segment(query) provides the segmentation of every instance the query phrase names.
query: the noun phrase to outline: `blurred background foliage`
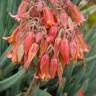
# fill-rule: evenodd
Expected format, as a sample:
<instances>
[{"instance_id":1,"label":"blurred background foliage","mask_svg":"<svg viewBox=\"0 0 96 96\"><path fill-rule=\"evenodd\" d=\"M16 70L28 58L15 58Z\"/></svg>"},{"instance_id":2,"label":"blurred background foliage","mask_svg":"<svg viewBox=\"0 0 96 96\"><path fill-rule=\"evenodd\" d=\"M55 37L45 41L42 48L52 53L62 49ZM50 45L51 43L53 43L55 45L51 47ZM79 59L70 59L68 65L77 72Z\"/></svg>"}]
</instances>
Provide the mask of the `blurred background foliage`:
<instances>
[{"instance_id":1,"label":"blurred background foliage","mask_svg":"<svg viewBox=\"0 0 96 96\"><path fill-rule=\"evenodd\" d=\"M82 27L81 30L83 33L85 37L86 42L88 43L91 50L88 54L86 54L84 61L73 62L72 61L70 65L66 65L63 76L63 81L62 86L59 86L57 83L57 78L53 79L55 80L45 81L41 81L38 85L34 85L33 75L33 71L31 68L27 73L18 63L17 65L11 64L11 61L6 57L6 53L10 48L10 47L6 41L2 40L2 37L7 36L9 36L12 32L17 23L16 21L12 19L9 15L9 11L10 12L13 14L15 14L19 5L21 1L22 0L0 0L0 96L31 96L31 95L28 95L28 93L31 89L31 91L32 96L73 96L79 96L78 93L81 87L84 91L84 96L96 96L96 1L94 0L71 0L80 7L82 13L86 16L87 20L86 21Z\"/></svg>"}]
</instances>

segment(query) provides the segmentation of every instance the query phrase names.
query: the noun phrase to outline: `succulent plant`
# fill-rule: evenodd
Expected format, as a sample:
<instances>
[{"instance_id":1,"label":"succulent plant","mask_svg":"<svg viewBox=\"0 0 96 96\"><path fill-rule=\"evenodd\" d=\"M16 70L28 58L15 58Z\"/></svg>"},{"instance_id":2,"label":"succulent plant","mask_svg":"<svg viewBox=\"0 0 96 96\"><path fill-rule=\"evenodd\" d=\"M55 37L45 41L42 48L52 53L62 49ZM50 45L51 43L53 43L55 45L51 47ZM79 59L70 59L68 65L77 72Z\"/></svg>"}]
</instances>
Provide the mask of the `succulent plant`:
<instances>
[{"instance_id":1,"label":"succulent plant","mask_svg":"<svg viewBox=\"0 0 96 96\"><path fill-rule=\"evenodd\" d=\"M0 7L1 12L0 14L1 18L1 22L0 33L2 38L0 38L0 91L0 95L3 96L59 96L96 96L95 89L96 89L95 82L96 82L95 77L95 60L96 56L95 53L95 37L96 25L88 21L88 20L93 17L89 17L94 14L95 11L90 13L90 11L95 10L96 6L94 5L89 6L88 4L83 6L83 4L80 8L80 4L82 4L83 0L26 0L21 0L21 2L16 0L12 1L13 0L6 0L8 1L1 0ZM8 43L5 41L7 39Z\"/></svg>"}]
</instances>

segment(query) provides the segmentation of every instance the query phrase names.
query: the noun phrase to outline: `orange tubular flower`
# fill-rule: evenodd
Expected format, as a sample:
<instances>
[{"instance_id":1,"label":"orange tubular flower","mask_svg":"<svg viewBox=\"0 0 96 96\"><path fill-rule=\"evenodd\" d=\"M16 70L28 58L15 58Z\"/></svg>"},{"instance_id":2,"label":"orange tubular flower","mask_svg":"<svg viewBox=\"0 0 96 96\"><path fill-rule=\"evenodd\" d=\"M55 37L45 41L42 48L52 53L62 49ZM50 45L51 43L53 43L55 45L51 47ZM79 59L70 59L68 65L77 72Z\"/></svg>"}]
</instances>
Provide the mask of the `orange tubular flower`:
<instances>
[{"instance_id":1,"label":"orange tubular flower","mask_svg":"<svg viewBox=\"0 0 96 96\"><path fill-rule=\"evenodd\" d=\"M54 41L58 32L58 27L56 26L52 26L49 31L47 38L46 37L47 42L51 43L52 42Z\"/></svg>"},{"instance_id":2,"label":"orange tubular flower","mask_svg":"<svg viewBox=\"0 0 96 96\"><path fill-rule=\"evenodd\" d=\"M48 7L46 6L44 6L43 9L43 16L45 23L46 26L47 24L47 27L51 27L56 24L54 18L54 17L52 13Z\"/></svg>"},{"instance_id":3,"label":"orange tubular flower","mask_svg":"<svg viewBox=\"0 0 96 96\"><path fill-rule=\"evenodd\" d=\"M33 32L28 32L24 40L24 51L25 55L27 55L30 48L33 42L35 37Z\"/></svg>"},{"instance_id":4,"label":"orange tubular flower","mask_svg":"<svg viewBox=\"0 0 96 96\"><path fill-rule=\"evenodd\" d=\"M46 40L42 39L41 41L40 48L40 57L45 53L48 47L48 44Z\"/></svg>"},{"instance_id":5,"label":"orange tubular flower","mask_svg":"<svg viewBox=\"0 0 96 96\"><path fill-rule=\"evenodd\" d=\"M55 39L54 50L54 57L58 57L59 53L60 49L59 51L61 39L62 38L58 37Z\"/></svg>"},{"instance_id":6,"label":"orange tubular flower","mask_svg":"<svg viewBox=\"0 0 96 96\"><path fill-rule=\"evenodd\" d=\"M16 46L12 51L12 62L13 64L18 62L17 50Z\"/></svg>"},{"instance_id":7,"label":"orange tubular flower","mask_svg":"<svg viewBox=\"0 0 96 96\"><path fill-rule=\"evenodd\" d=\"M68 52L70 52L68 40L65 38L64 37L61 41L60 48L60 52L62 57L63 57L65 64L69 64L70 62L70 53Z\"/></svg>"},{"instance_id":8,"label":"orange tubular flower","mask_svg":"<svg viewBox=\"0 0 96 96\"><path fill-rule=\"evenodd\" d=\"M50 74L51 78L53 78L57 75L58 65L58 60L56 58L52 58L51 60L50 67Z\"/></svg>"},{"instance_id":9,"label":"orange tubular flower","mask_svg":"<svg viewBox=\"0 0 96 96\"><path fill-rule=\"evenodd\" d=\"M71 41L70 44L70 50L71 56L73 60L77 61L78 57L78 51L77 46L75 41Z\"/></svg>"},{"instance_id":10,"label":"orange tubular flower","mask_svg":"<svg viewBox=\"0 0 96 96\"><path fill-rule=\"evenodd\" d=\"M74 5L73 6L70 14L73 19L78 25L82 25L85 20L83 16L80 14L80 10Z\"/></svg>"},{"instance_id":11,"label":"orange tubular flower","mask_svg":"<svg viewBox=\"0 0 96 96\"><path fill-rule=\"evenodd\" d=\"M60 18L60 22L65 29L68 27L68 15L64 9L62 12L61 10Z\"/></svg>"},{"instance_id":12,"label":"orange tubular flower","mask_svg":"<svg viewBox=\"0 0 96 96\"><path fill-rule=\"evenodd\" d=\"M81 44L78 38L76 38L76 41L77 45L76 43L77 47L77 55L78 59L82 59L80 60L84 59L84 52Z\"/></svg>"},{"instance_id":13,"label":"orange tubular flower","mask_svg":"<svg viewBox=\"0 0 96 96\"><path fill-rule=\"evenodd\" d=\"M28 69L30 65L30 64L33 59L37 54L39 48L38 44L34 43L33 43L28 53L28 60L25 62L24 67L26 69Z\"/></svg>"},{"instance_id":14,"label":"orange tubular flower","mask_svg":"<svg viewBox=\"0 0 96 96\"><path fill-rule=\"evenodd\" d=\"M38 32L35 37L36 39L37 44L38 43L42 40L43 36L42 32Z\"/></svg>"},{"instance_id":15,"label":"orange tubular flower","mask_svg":"<svg viewBox=\"0 0 96 96\"><path fill-rule=\"evenodd\" d=\"M48 54L44 54L41 58L40 63L39 67L40 65L40 74L39 75L41 79L50 79L49 68L49 61L50 63L49 59L49 55Z\"/></svg>"},{"instance_id":16,"label":"orange tubular flower","mask_svg":"<svg viewBox=\"0 0 96 96\"><path fill-rule=\"evenodd\" d=\"M13 64L16 64L18 61L17 48L17 44L15 44L11 50L7 53L7 57L10 58L11 58Z\"/></svg>"},{"instance_id":17,"label":"orange tubular flower","mask_svg":"<svg viewBox=\"0 0 96 96\"><path fill-rule=\"evenodd\" d=\"M83 24L83 23L85 20L83 15L81 15L80 11L77 6L73 4L70 0L64 0L66 5L67 5L67 8L68 12L73 20L79 25Z\"/></svg>"},{"instance_id":18,"label":"orange tubular flower","mask_svg":"<svg viewBox=\"0 0 96 96\"><path fill-rule=\"evenodd\" d=\"M17 34L20 30L19 26L16 28L15 29L12 34L12 35L8 37L4 37L2 38L8 41L8 43L14 44L16 41L16 36Z\"/></svg>"},{"instance_id":19,"label":"orange tubular flower","mask_svg":"<svg viewBox=\"0 0 96 96\"><path fill-rule=\"evenodd\" d=\"M84 37L82 33L78 30L77 29L78 34L77 32L77 36L81 45L84 52L89 52L90 50L84 39Z\"/></svg>"},{"instance_id":20,"label":"orange tubular flower","mask_svg":"<svg viewBox=\"0 0 96 96\"><path fill-rule=\"evenodd\" d=\"M23 0L19 6L18 11L16 15L12 15L10 12L10 15L11 17L17 19L15 20L20 21L22 17L23 18L28 17L28 13L26 12L29 5L29 0Z\"/></svg>"}]
</instances>

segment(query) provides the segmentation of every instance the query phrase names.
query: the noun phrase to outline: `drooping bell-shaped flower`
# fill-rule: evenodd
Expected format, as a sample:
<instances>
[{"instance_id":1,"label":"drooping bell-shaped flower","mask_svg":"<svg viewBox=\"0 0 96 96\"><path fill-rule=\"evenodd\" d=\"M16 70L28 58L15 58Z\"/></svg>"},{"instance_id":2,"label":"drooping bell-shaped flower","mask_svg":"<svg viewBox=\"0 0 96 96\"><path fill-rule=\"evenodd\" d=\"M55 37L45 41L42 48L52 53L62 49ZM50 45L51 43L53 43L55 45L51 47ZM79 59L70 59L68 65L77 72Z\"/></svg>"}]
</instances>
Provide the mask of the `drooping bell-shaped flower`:
<instances>
[{"instance_id":1,"label":"drooping bell-shaped flower","mask_svg":"<svg viewBox=\"0 0 96 96\"><path fill-rule=\"evenodd\" d=\"M89 52L90 49L89 48L86 42L85 42L83 34L81 33L79 29L77 29L76 32L77 32L77 36L82 47L82 50L85 52Z\"/></svg>"},{"instance_id":2,"label":"drooping bell-shaped flower","mask_svg":"<svg viewBox=\"0 0 96 96\"><path fill-rule=\"evenodd\" d=\"M60 22L65 29L68 27L68 15L64 9L62 12L61 10L60 18Z\"/></svg>"},{"instance_id":3,"label":"drooping bell-shaped flower","mask_svg":"<svg viewBox=\"0 0 96 96\"><path fill-rule=\"evenodd\" d=\"M44 39L41 40L40 49L40 57L45 53L46 53L48 46L48 44L46 40Z\"/></svg>"},{"instance_id":4,"label":"drooping bell-shaped flower","mask_svg":"<svg viewBox=\"0 0 96 96\"><path fill-rule=\"evenodd\" d=\"M15 20L19 21L23 18L25 18L29 16L27 12L27 9L29 5L29 0L23 0L19 6L18 10L16 15L12 15L10 12L10 15L11 17L17 19Z\"/></svg>"},{"instance_id":5,"label":"drooping bell-shaped flower","mask_svg":"<svg viewBox=\"0 0 96 96\"><path fill-rule=\"evenodd\" d=\"M70 54L72 58L72 60L73 60L77 61L78 57L78 51L77 46L75 41L76 40L70 42Z\"/></svg>"},{"instance_id":6,"label":"drooping bell-shaped flower","mask_svg":"<svg viewBox=\"0 0 96 96\"><path fill-rule=\"evenodd\" d=\"M54 17L50 9L48 8L50 7L44 6L43 9L43 14L44 22L47 27L51 27L56 24L54 18Z\"/></svg>"},{"instance_id":7,"label":"drooping bell-shaped flower","mask_svg":"<svg viewBox=\"0 0 96 96\"><path fill-rule=\"evenodd\" d=\"M28 58L26 62L25 60L24 67L26 69L28 69L31 63L31 62L35 56L36 56L39 49L39 47L37 43L33 43L31 46L31 49L30 47L28 54Z\"/></svg>"},{"instance_id":8,"label":"drooping bell-shaped flower","mask_svg":"<svg viewBox=\"0 0 96 96\"><path fill-rule=\"evenodd\" d=\"M49 59L49 55L47 54L45 54L41 57L39 67L40 65L40 74L39 75L41 79L50 79L49 68L49 61L50 63Z\"/></svg>"},{"instance_id":9,"label":"drooping bell-shaped flower","mask_svg":"<svg viewBox=\"0 0 96 96\"><path fill-rule=\"evenodd\" d=\"M43 33L42 32L38 32L35 37L37 43L38 43L42 40L43 36Z\"/></svg>"},{"instance_id":10,"label":"drooping bell-shaped flower","mask_svg":"<svg viewBox=\"0 0 96 96\"><path fill-rule=\"evenodd\" d=\"M25 55L27 55L30 48L33 42L35 37L33 32L28 32L26 35L25 39L24 40L24 51Z\"/></svg>"},{"instance_id":11,"label":"drooping bell-shaped flower","mask_svg":"<svg viewBox=\"0 0 96 96\"><path fill-rule=\"evenodd\" d=\"M59 37L58 36L55 40L54 47L54 57L58 57L60 49L61 38Z\"/></svg>"},{"instance_id":12,"label":"drooping bell-shaped flower","mask_svg":"<svg viewBox=\"0 0 96 96\"><path fill-rule=\"evenodd\" d=\"M84 52L81 44L78 38L76 38L77 51L77 55L78 59L82 59L80 60L84 59Z\"/></svg>"},{"instance_id":13,"label":"drooping bell-shaped flower","mask_svg":"<svg viewBox=\"0 0 96 96\"><path fill-rule=\"evenodd\" d=\"M10 58L11 58L13 64L16 64L18 62L18 58L17 49L17 44L15 44L12 49L8 52L7 53L7 57Z\"/></svg>"},{"instance_id":14,"label":"drooping bell-shaped flower","mask_svg":"<svg viewBox=\"0 0 96 96\"><path fill-rule=\"evenodd\" d=\"M65 9L69 12L68 13L75 22L79 25L83 24L83 23L85 20L84 16L81 14L79 8L69 0L64 0L66 5L67 5L67 9Z\"/></svg>"},{"instance_id":15,"label":"drooping bell-shaped flower","mask_svg":"<svg viewBox=\"0 0 96 96\"><path fill-rule=\"evenodd\" d=\"M57 74L58 66L58 62L57 58L52 58L50 64L50 74L51 78L54 78Z\"/></svg>"},{"instance_id":16,"label":"drooping bell-shaped flower","mask_svg":"<svg viewBox=\"0 0 96 96\"><path fill-rule=\"evenodd\" d=\"M9 44L10 43L12 44L16 42L16 38L17 34L20 30L20 29L19 25L18 27L16 27L11 35L12 36L7 37L3 37L3 39L7 40Z\"/></svg>"},{"instance_id":17,"label":"drooping bell-shaped flower","mask_svg":"<svg viewBox=\"0 0 96 96\"><path fill-rule=\"evenodd\" d=\"M69 64L70 62L70 54L69 43L67 39L67 38L64 37L61 41L60 48L60 53L64 60L65 64Z\"/></svg>"},{"instance_id":18,"label":"drooping bell-shaped flower","mask_svg":"<svg viewBox=\"0 0 96 96\"><path fill-rule=\"evenodd\" d=\"M52 42L54 41L58 32L58 27L56 26L52 26L49 30L48 34L46 38L47 42L51 43Z\"/></svg>"}]
</instances>

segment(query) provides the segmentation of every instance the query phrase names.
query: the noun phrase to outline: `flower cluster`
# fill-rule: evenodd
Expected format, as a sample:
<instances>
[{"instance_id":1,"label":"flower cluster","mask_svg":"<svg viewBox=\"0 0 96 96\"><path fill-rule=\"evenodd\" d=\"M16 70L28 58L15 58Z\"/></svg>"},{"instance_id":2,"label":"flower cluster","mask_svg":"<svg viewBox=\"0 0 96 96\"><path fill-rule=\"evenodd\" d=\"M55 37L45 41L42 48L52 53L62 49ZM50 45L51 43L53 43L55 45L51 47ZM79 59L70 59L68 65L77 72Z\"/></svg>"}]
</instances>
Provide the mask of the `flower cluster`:
<instances>
[{"instance_id":1,"label":"flower cluster","mask_svg":"<svg viewBox=\"0 0 96 96\"><path fill-rule=\"evenodd\" d=\"M85 41L82 33L80 32L79 27L83 24L84 20L85 20L83 15L80 12L76 5L75 5L69 0L49 0L50 6L50 8L47 3L46 0L22 0L21 4L19 6L18 11L16 15L12 15L10 12L10 16L19 22L19 23L15 29L14 30L11 36L7 37L2 37L6 40L8 40L8 41L12 46L11 50L8 52L7 56L12 59L12 63L19 63L23 64L25 69L27 70L28 69L30 65L34 65L32 61L36 58L38 59L37 69L36 73L37 72L35 77L38 79L48 79L46 80L56 77L54 76L58 76L60 81L62 80L62 76L65 64L68 64L73 60L77 61L78 59L82 60L84 58L84 54L85 52L89 52L89 49Z\"/></svg>"}]
</instances>

